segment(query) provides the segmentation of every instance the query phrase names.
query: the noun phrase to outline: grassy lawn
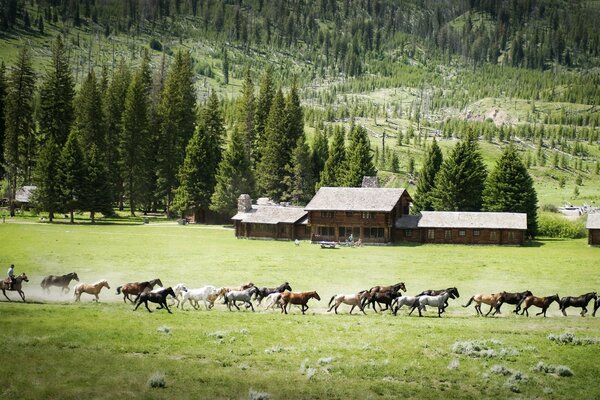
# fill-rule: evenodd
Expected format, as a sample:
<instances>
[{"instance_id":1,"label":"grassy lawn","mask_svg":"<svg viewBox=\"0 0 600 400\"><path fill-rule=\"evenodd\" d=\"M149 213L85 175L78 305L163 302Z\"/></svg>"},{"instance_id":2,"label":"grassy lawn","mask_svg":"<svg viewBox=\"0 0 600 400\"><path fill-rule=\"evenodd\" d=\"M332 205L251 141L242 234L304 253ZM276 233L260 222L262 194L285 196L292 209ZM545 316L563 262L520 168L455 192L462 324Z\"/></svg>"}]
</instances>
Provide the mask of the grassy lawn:
<instances>
[{"instance_id":1,"label":"grassy lawn","mask_svg":"<svg viewBox=\"0 0 600 400\"><path fill-rule=\"evenodd\" d=\"M591 384L599 373L600 342L586 345L559 344L548 339L548 335L574 334L578 338L600 338L599 318L580 318L574 308L566 319L553 303L547 318L514 316L506 304L500 317L477 318L473 309L460 307L473 294L530 289L537 295L576 295L599 288L598 249L588 247L585 240L542 240L529 247L459 246L392 246L324 250L304 242L298 248L289 242L236 240L231 229L215 226L161 224L109 226L28 224L0 224L1 266L14 262L18 273L26 272L31 280L24 288L29 304L0 302L4 323L0 333L0 347L4 362L0 363L0 398L57 398L244 398L263 391L273 398L357 398L396 397L505 398L520 395L529 398L599 398L600 389ZM150 314L142 308L135 312L113 290L125 282L147 280L159 276L167 286L183 281L188 287L234 285L250 281L260 286L275 286L287 280L295 291L317 290L323 300L309 302L310 309L304 317L297 308L286 316L257 307L257 312L230 312L220 303L213 311L173 310L172 316L162 310ZM384 314L348 315L346 305L338 316L326 313L328 301L333 294L354 292L378 284L389 284L404 280L411 295L428 288L458 286L462 298L451 301L446 315L439 320L430 308L423 318ZM92 303L90 295L83 295L81 304L72 303L72 294L58 295L56 287L48 297L38 285L45 274L63 274L76 270L83 283L107 278L112 288L101 292L99 304ZM567 377L531 370L540 362L552 366L565 365L574 375ZM165 388L151 388L147 382L156 374L164 378Z\"/></svg>"}]
</instances>

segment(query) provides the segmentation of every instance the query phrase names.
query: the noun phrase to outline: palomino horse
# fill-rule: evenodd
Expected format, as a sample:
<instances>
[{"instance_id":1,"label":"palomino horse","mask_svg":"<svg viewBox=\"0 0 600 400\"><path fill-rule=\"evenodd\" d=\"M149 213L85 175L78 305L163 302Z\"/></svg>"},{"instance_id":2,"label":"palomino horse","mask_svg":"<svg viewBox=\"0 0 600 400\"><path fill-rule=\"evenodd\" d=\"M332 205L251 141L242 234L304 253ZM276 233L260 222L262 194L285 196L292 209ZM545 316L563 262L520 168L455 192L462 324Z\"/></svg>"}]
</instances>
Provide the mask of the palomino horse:
<instances>
[{"instance_id":1,"label":"palomino horse","mask_svg":"<svg viewBox=\"0 0 600 400\"><path fill-rule=\"evenodd\" d=\"M148 301L159 304L159 307L156 308L159 309L165 308L170 313L172 313L169 308L166 302L166 296L170 295L175 298L175 293L171 287L169 287L156 292L144 292L139 295L136 299L136 306L133 311L137 310L138 307L143 303L148 311L152 312L148 306Z\"/></svg>"},{"instance_id":2,"label":"palomino horse","mask_svg":"<svg viewBox=\"0 0 600 400\"><path fill-rule=\"evenodd\" d=\"M432 306L438 308L438 317L442 317L441 316L447 306L446 305L449 298L456 299L455 295L453 291L448 291L441 294L433 296L429 295L423 295L419 296L419 301L413 305L409 315L411 315L415 308L418 308L419 316L422 317L421 311L427 306Z\"/></svg>"},{"instance_id":3,"label":"palomino horse","mask_svg":"<svg viewBox=\"0 0 600 400\"><path fill-rule=\"evenodd\" d=\"M370 294L365 290L364 290L354 294L340 294L332 296L328 305L329 306L328 313L333 309L337 315L337 310L342 303L352 306L350 310L349 314L352 314L353 308L357 307L365 314L364 308L362 304L362 300ZM331 304L335 301L335 304Z\"/></svg>"},{"instance_id":4,"label":"palomino horse","mask_svg":"<svg viewBox=\"0 0 600 400\"><path fill-rule=\"evenodd\" d=\"M41 287L49 294L50 290L49 291L50 286L57 286L61 288L61 292L69 293L69 285L71 280L75 280L79 283L79 276L74 272L70 273L65 275L59 276L49 275L44 278L41 283Z\"/></svg>"},{"instance_id":5,"label":"palomino horse","mask_svg":"<svg viewBox=\"0 0 600 400\"><path fill-rule=\"evenodd\" d=\"M9 290L10 284L5 280L0 281L0 288L6 298L10 301L13 301L6 295L6 290L13 291L17 291L24 302L25 302L25 295L21 289L23 281L28 282L28 278L24 272L22 274L13 278L12 286Z\"/></svg>"},{"instance_id":6,"label":"palomino horse","mask_svg":"<svg viewBox=\"0 0 600 400\"><path fill-rule=\"evenodd\" d=\"M555 301L560 305L560 302L558 294L555 295L544 297L529 296L525 298L523 311L521 313L522 316L524 313L529 316L528 310L533 304L537 307L542 309L542 311L536 314L536 316L542 314L546 318L546 312L550 305Z\"/></svg>"},{"instance_id":7,"label":"palomino horse","mask_svg":"<svg viewBox=\"0 0 600 400\"><path fill-rule=\"evenodd\" d=\"M225 298L227 302L228 309L231 311L231 305L235 306L239 311L240 309L236 303L237 301L241 301L246 303L246 308L251 308L253 312L255 311L251 301L252 296L256 294L259 289L253 286L249 288L241 291L231 291L225 294Z\"/></svg>"},{"instance_id":8,"label":"palomino horse","mask_svg":"<svg viewBox=\"0 0 600 400\"><path fill-rule=\"evenodd\" d=\"M414 304L418 304L419 297L415 296L400 296L395 298L392 302L391 306L394 315L397 315L398 310L403 306L406 305L412 307L416 305Z\"/></svg>"},{"instance_id":9,"label":"palomino horse","mask_svg":"<svg viewBox=\"0 0 600 400\"><path fill-rule=\"evenodd\" d=\"M95 296L95 301L98 303L99 299L98 295L103 287L110 289L109 283L105 280L101 280L93 284L81 283L75 286L74 291L75 300L76 302L80 301L80 297L82 293L86 293L91 294Z\"/></svg>"},{"instance_id":10,"label":"palomino horse","mask_svg":"<svg viewBox=\"0 0 600 400\"><path fill-rule=\"evenodd\" d=\"M521 309L521 305L525 298L533 295L531 291L527 290L523 292L513 293L506 292L504 291L499 293L499 297L495 307L494 315L500 313L500 308L504 302L509 304L516 305L514 313L518 313Z\"/></svg>"},{"instance_id":11,"label":"palomino horse","mask_svg":"<svg viewBox=\"0 0 600 400\"><path fill-rule=\"evenodd\" d=\"M287 315L287 304L301 305L302 315L308 310L307 302L312 298L316 298L319 302L321 299L316 291L304 292L295 293L286 291L281 294L282 310L282 314L284 311Z\"/></svg>"},{"instance_id":12,"label":"palomino horse","mask_svg":"<svg viewBox=\"0 0 600 400\"><path fill-rule=\"evenodd\" d=\"M151 291L157 284L162 287L163 285L160 279L157 278L150 281L127 283L121 286L117 287L116 292L117 295L123 293L124 297L123 297L125 304L127 299L133 304L137 299L133 300L128 296L133 295L138 296L142 293L146 291Z\"/></svg>"},{"instance_id":13,"label":"palomino horse","mask_svg":"<svg viewBox=\"0 0 600 400\"><path fill-rule=\"evenodd\" d=\"M479 315L483 316L481 309L481 303L485 304L490 305L490 308L486 315L486 318L495 307L498 300L501 294L476 294L470 298L467 304L463 305L464 308L468 307L474 300L476 304L475 307L478 317Z\"/></svg>"},{"instance_id":14,"label":"palomino horse","mask_svg":"<svg viewBox=\"0 0 600 400\"><path fill-rule=\"evenodd\" d=\"M288 282L285 282L279 286L275 288L269 288L265 287L259 288L257 292L256 291L255 299L258 300L257 304L260 305L262 300L270 294L277 292L281 293L285 291L285 290L292 291L292 289Z\"/></svg>"},{"instance_id":15,"label":"palomino horse","mask_svg":"<svg viewBox=\"0 0 600 400\"><path fill-rule=\"evenodd\" d=\"M576 297L567 296L562 298L559 303L561 310L564 316L567 316L566 309L569 307L578 307L582 308L580 315L583 317L588 312L587 307L588 303L593 299L597 298L596 292L592 292Z\"/></svg>"}]
</instances>

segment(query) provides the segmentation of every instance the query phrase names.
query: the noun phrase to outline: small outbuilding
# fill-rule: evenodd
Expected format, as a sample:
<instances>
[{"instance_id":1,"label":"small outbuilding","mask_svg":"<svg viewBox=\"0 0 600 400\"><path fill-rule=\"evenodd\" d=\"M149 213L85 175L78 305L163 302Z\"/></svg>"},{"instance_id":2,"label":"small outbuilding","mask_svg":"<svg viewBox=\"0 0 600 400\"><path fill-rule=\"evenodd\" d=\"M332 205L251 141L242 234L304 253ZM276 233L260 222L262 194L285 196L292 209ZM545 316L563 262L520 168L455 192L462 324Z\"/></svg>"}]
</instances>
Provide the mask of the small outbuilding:
<instances>
[{"instance_id":1,"label":"small outbuilding","mask_svg":"<svg viewBox=\"0 0 600 400\"><path fill-rule=\"evenodd\" d=\"M594 246L600 246L600 213L588 214L586 227L588 230L588 244Z\"/></svg>"}]
</instances>

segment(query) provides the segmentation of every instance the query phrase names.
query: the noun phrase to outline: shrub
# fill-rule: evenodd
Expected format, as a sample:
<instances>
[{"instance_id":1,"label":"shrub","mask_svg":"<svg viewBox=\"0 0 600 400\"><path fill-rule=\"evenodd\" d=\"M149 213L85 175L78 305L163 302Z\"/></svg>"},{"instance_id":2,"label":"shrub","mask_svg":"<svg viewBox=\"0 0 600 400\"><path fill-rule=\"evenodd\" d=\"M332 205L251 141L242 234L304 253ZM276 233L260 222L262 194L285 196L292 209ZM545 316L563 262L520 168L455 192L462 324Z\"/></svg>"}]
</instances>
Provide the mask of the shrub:
<instances>
[{"instance_id":1,"label":"shrub","mask_svg":"<svg viewBox=\"0 0 600 400\"><path fill-rule=\"evenodd\" d=\"M600 338L580 338L576 336L569 332L564 333L559 335L550 334L546 337L550 340L560 344L583 345L589 345L596 344L600 343Z\"/></svg>"},{"instance_id":2,"label":"shrub","mask_svg":"<svg viewBox=\"0 0 600 400\"><path fill-rule=\"evenodd\" d=\"M556 374L562 377L568 377L573 376L573 372L568 366L562 365L557 365L557 366L545 364L545 363L540 361L536 366L531 369L535 372L540 372L550 374Z\"/></svg>"},{"instance_id":3,"label":"shrub","mask_svg":"<svg viewBox=\"0 0 600 400\"><path fill-rule=\"evenodd\" d=\"M586 237L586 232L584 223L581 218L575 221L566 220L563 216L544 212L538 213L538 235L541 236L556 238L568 238L572 239Z\"/></svg>"},{"instance_id":4,"label":"shrub","mask_svg":"<svg viewBox=\"0 0 600 400\"><path fill-rule=\"evenodd\" d=\"M155 372L149 379L147 383L149 387L154 388L164 388L166 387L166 383L164 374L160 372Z\"/></svg>"},{"instance_id":5,"label":"shrub","mask_svg":"<svg viewBox=\"0 0 600 400\"><path fill-rule=\"evenodd\" d=\"M163 46L161 42L155 38L152 38L150 41L150 45L149 43L150 48L156 51L161 51L163 50Z\"/></svg>"}]
</instances>

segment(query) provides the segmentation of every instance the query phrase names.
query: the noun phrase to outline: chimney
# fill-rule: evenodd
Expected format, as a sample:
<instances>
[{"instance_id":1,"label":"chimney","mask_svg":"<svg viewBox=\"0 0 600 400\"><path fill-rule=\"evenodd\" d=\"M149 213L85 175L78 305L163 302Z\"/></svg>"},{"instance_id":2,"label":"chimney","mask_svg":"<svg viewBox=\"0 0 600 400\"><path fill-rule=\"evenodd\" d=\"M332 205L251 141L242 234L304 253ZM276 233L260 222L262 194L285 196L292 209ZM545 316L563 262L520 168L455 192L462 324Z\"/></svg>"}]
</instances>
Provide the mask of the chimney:
<instances>
[{"instance_id":1,"label":"chimney","mask_svg":"<svg viewBox=\"0 0 600 400\"><path fill-rule=\"evenodd\" d=\"M249 194L241 194L238 199L238 212L250 212L252 208L252 200Z\"/></svg>"}]
</instances>

